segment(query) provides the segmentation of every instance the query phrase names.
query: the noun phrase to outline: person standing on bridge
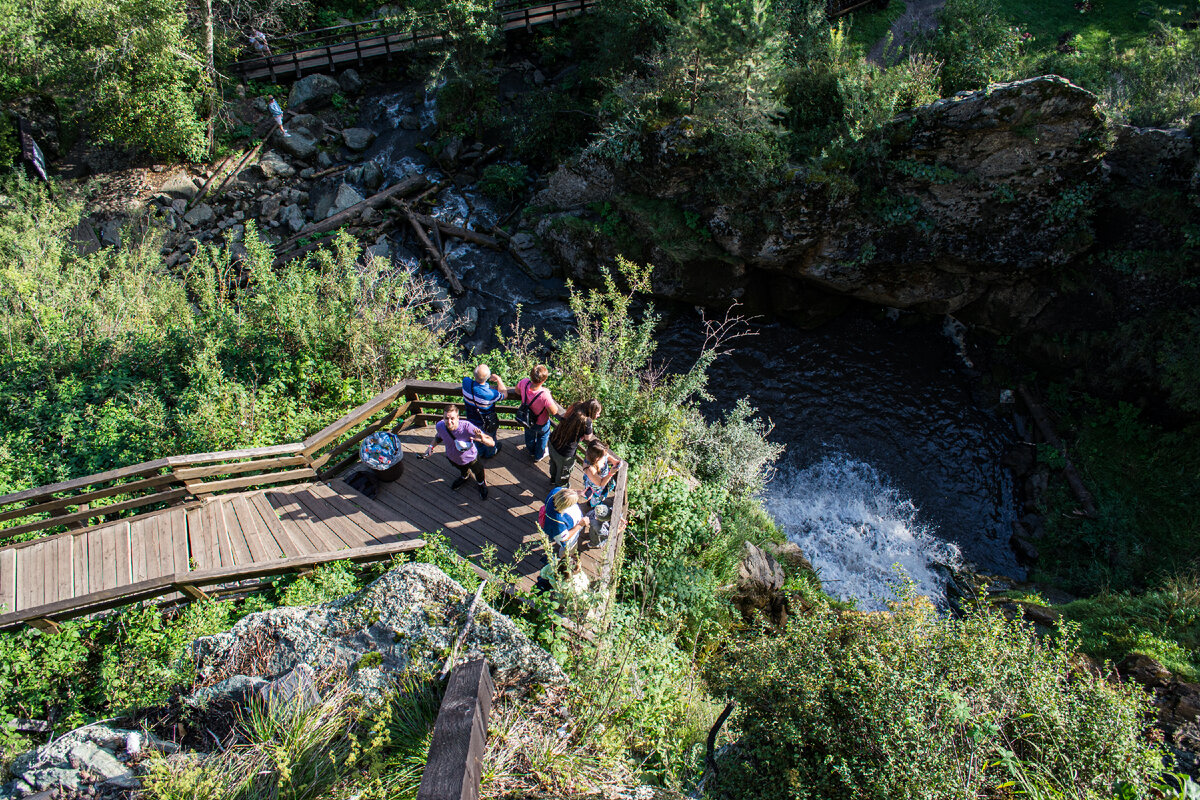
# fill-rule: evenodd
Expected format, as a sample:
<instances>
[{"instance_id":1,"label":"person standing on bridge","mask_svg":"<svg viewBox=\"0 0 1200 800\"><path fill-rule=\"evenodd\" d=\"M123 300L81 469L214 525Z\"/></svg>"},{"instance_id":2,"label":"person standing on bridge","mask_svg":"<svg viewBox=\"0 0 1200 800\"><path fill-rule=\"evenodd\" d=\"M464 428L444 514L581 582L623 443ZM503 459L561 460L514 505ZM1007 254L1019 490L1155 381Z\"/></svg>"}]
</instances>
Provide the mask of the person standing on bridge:
<instances>
[{"instance_id":1,"label":"person standing on bridge","mask_svg":"<svg viewBox=\"0 0 1200 800\"><path fill-rule=\"evenodd\" d=\"M273 95L267 95L268 107L268 111L272 116L278 129L284 137L290 137L290 133L284 128L283 121L283 111Z\"/></svg>"},{"instance_id":2,"label":"person standing on bridge","mask_svg":"<svg viewBox=\"0 0 1200 800\"><path fill-rule=\"evenodd\" d=\"M563 415L567 411L558 404L545 384L549 374L548 367L539 364L532 369L528 378L523 378L518 382L517 387L523 408L527 409L527 420L523 420L518 413L518 421L525 425L524 439L528 454L534 462L539 462L547 456L548 441L551 433L551 416L555 414Z\"/></svg>"},{"instance_id":3,"label":"person standing on bridge","mask_svg":"<svg viewBox=\"0 0 1200 800\"><path fill-rule=\"evenodd\" d=\"M460 419L457 407L452 405L444 411L443 419L436 424L433 441L428 446L424 454L426 458L430 456L439 441L444 444L447 458L460 472L460 476L451 483L451 489L456 490L466 483L468 474L473 474L477 483L477 488L481 499L486 500L488 496L485 473L477 445L486 446L494 446L496 440L469 421Z\"/></svg>"},{"instance_id":4,"label":"person standing on bridge","mask_svg":"<svg viewBox=\"0 0 1200 800\"><path fill-rule=\"evenodd\" d=\"M473 375L464 377L462 383L462 392L467 419L486 432L490 437L495 435L499 428L500 421L495 409L496 403L507 396L507 389L500 377L492 373L488 365L480 364L475 368ZM493 442L493 446L481 446L481 458L488 459L493 458L500 449L500 445ZM488 383L495 383L494 388Z\"/></svg>"},{"instance_id":5,"label":"person standing on bridge","mask_svg":"<svg viewBox=\"0 0 1200 800\"><path fill-rule=\"evenodd\" d=\"M252 28L248 38L250 43L254 48L260 57L270 57L273 55L268 43L266 35L262 31Z\"/></svg>"}]
</instances>

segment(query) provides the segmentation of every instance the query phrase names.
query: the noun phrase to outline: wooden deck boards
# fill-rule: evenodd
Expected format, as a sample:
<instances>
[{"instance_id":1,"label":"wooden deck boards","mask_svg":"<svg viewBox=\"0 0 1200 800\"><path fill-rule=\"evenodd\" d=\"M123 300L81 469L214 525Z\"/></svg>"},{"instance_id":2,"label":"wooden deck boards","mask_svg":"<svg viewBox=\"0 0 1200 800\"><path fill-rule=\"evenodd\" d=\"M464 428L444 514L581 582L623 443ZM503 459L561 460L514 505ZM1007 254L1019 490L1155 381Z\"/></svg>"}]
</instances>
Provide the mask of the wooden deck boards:
<instances>
[{"instance_id":1,"label":"wooden deck boards","mask_svg":"<svg viewBox=\"0 0 1200 800\"><path fill-rule=\"evenodd\" d=\"M339 553L364 553L374 546L394 552L397 545L440 530L461 555L478 562L491 547L499 564L511 564L525 586L535 581L543 554L536 518L550 486L545 467L527 460L519 431L503 430L498 436L505 445L496 457L486 462L489 498L480 501L473 479L456 491L449 488L458 471L440 451L429 459L417 459L430 439L429 429L414 429L401 434L406 454L404 474L395 482L381 485L377 498L370 500L340 480L284 486L219 496L90 528L0 548L0 628L38 617L42 606L58 616L70 616L71 605L89 609L102 600L111 608L122 596L145 600L172 590L172 584L185 584L188 573L205 574L245 571L261 574L265 565L293 560L315 563L337 559ZM580 560L594 579L602 566L597 551L585 551ZM580 490L578 468L571 484Z\"/></svg>"}]
</instances>

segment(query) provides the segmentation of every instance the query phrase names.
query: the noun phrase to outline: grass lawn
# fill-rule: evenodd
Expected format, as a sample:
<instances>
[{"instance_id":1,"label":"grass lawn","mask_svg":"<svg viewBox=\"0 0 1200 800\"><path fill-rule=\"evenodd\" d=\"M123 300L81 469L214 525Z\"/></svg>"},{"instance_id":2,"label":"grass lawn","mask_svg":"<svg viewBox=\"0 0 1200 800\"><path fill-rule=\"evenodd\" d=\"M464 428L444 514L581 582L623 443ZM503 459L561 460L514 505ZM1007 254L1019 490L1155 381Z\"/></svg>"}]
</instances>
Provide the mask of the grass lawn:
<instances>
[{"instance_id":1,"label":"grass lawn","mask_svg":"<svg viewBox=\"0 0 1200 800\"><path fill-rule=\"evenodd\" d=\"M888 6L881 10L864 9L850 14L844 18L850 29L850 40L861 48L864 56L875 43L882 39L893 23L904 11L906 7L904 0L890 0Z\"/></svg>"}]
</instances>

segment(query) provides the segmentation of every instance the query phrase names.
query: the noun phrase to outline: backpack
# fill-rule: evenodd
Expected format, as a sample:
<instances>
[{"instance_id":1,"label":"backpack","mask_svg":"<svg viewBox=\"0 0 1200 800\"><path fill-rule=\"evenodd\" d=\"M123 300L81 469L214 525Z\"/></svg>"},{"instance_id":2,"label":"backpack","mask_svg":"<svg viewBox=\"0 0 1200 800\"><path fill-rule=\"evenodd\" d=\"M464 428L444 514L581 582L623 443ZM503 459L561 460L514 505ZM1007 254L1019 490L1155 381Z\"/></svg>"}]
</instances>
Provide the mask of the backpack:
<instances>
[{"instance_id":1,"label":"backpack","mask_svg":"<svg viewBox=\"0 0 1200 800\"><path fill-rule=\"evenodd\" d=\"M525 399L525 392L522 392L522 402L515 414L515 418L516 422L526 428L540 427L536 421L540 413L535 414L531 406L532 400L546 391L540 388L533 398Z\"/></svg>"}]
</instances>

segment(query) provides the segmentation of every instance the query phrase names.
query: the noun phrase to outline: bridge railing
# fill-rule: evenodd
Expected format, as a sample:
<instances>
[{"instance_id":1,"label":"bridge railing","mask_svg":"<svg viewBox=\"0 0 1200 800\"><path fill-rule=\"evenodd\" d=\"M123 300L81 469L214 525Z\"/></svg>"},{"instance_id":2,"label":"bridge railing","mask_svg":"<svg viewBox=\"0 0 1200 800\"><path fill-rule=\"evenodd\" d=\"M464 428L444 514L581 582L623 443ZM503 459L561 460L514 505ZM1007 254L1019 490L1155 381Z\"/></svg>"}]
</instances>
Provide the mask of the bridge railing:
<instances>
[{"instance_id":1,"label":"bridge railing","mask_svg":"<svg viewBox=\"0 0 1200 800\"><path fill-rule=\"evenodd\" d=\"M321 480L335 476L358 462L358 445L370 434L383 429L398 432L436 422L452 403L462 409L460 384L411 380L395 384L301 442L262 447L166 457L50 485L35 487L0 497L0 545L70 530L81 530L165 508L196 503L214 495L300 481ZM621 544L627 513L627 464L621 463L612 500L610 531L603 562L602 581L607 586ZM511 389L507 398L496 406L503 428L520 428L515 418L520 398Z\"/></svg>"}]
</instances>

